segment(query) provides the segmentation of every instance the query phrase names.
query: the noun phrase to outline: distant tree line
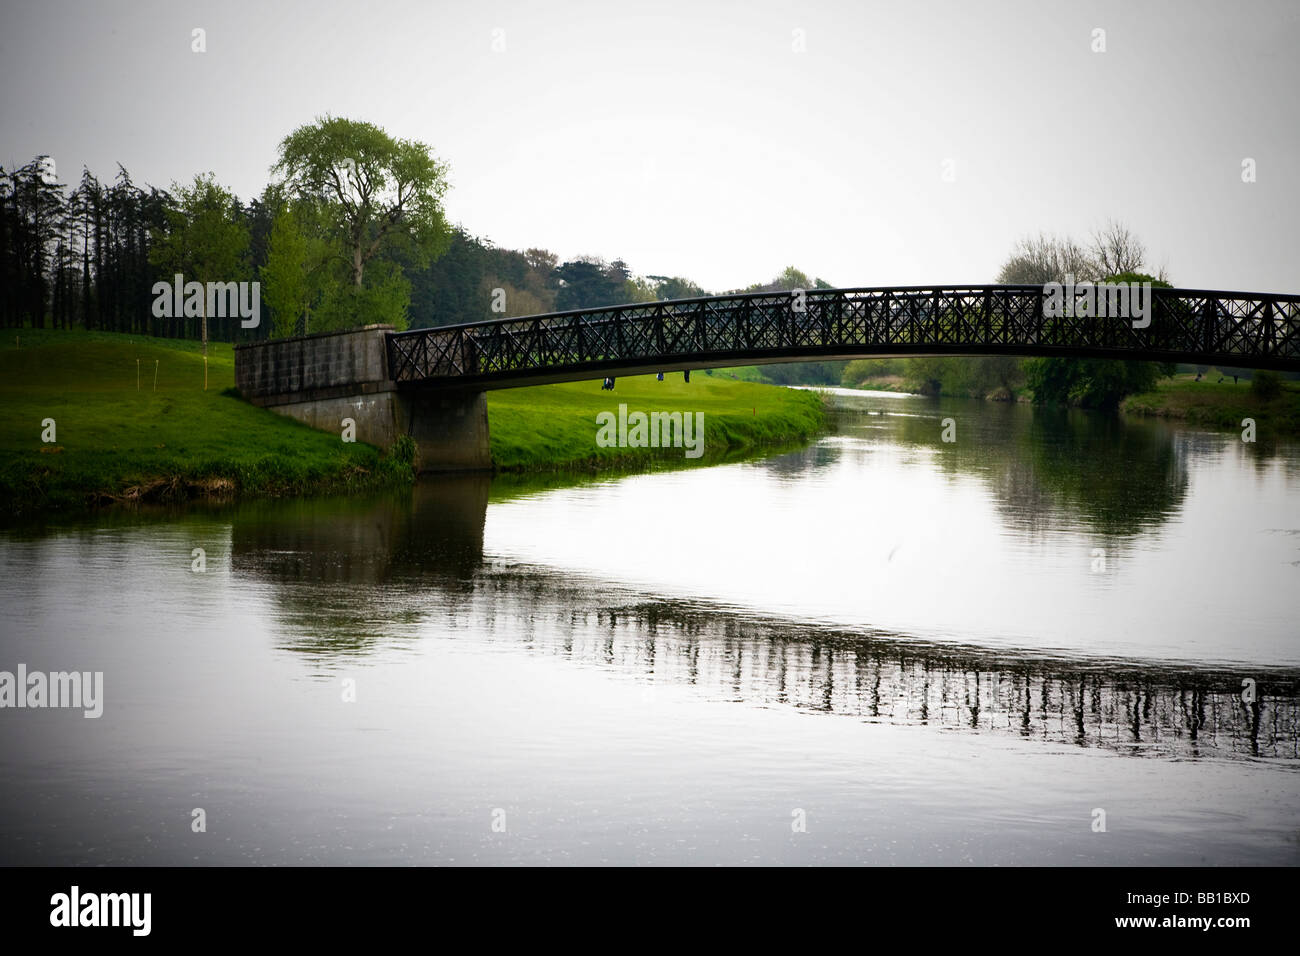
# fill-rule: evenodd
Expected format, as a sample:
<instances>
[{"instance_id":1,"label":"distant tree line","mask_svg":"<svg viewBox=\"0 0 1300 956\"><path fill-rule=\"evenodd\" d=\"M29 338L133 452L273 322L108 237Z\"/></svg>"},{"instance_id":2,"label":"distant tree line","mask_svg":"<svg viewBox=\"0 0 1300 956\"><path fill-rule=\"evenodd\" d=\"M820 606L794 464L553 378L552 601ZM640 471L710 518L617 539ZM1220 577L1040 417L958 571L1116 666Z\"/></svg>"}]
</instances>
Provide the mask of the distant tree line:
<instances>
[{"instance_id":1,"label":"distant tree line","mask_svg":"<svg viewBox=\"0 0 1300 956\"><path fill-rule=\"evenodd\" d=\"M59 182L49 157L41 156L14 170L0 169L0 321L8 328L24 326L91 329L171 335L184 333L151 320L150 291L158 271L148 259L155 231L165 228L170 196L154 187L138 187L120 165L115 179L107 184L85 170L75 188Z\"/></svg>"},{"instance_id":2,"label":"distant tree line","mask_svg":"<svg viewBox=\"0 0 1300 956\"><path fill-rule=\"evenodd\" d=\"M448 170L424 144L393 138L372 124L326 116L294 131L281 142L273 179L257 198L244 202L206 173L166 189L136 185L122 166L109 184L85 169L75 187L60 180L52 159L43 155L16 169L0 169L0 320L6 328L77 328L223 341L241 341L330 330L377 322L418 328L555 311L704 295L702 287L683 277L635 275L626 262L585 255L565 261L546 249L507 250L444 220L441 202ZM175 274L196 283L259 282L261 315L254 328L198 299L177 314L157 315L155 285L173 283Z\"/></svg>"}]
</instances>

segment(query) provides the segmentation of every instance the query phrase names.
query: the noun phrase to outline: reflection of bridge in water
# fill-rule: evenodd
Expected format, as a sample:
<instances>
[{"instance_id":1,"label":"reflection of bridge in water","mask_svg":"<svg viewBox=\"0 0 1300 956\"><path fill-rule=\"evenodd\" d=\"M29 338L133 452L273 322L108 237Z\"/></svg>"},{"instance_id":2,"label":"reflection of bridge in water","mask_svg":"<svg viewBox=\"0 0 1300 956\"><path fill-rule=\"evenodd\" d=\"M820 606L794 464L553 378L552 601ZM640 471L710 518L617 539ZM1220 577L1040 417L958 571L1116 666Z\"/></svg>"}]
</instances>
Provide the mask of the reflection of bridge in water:
<instances>
[{"instance_id":1,"label":"reflection of bridge in water","mask_svg":"<svg viewBox=\"0 0 1300 956\"><path fill-rule=\"evenodd\" d=\"M1149 756L1249 756L1300 759L1300 673L1293 670L1248 668L1237 670L1129 661L1102 661L922 642L897 634L832 629L750 616L698 604L638 601L597 609L571 608L549 588L519 587L517 569L488 576L473 603L487 610L485 619L465 621L497 632L496 620L505 616L516 640L539 652L618 669L650 681L692 684L714 697L761 705L782 705L882 722L999 733ZM1242 700L1242 679L1255 680L1257 700L1249 705ZM538 608L556 607L553 621L538 620ZM532 571L532 581L543 582L550 572ZM527 633L513 632L523 617Z\"/></svg>"},{"instance_id":2,"label":"reflection of bridge in water","mask_svg":"<svg viewBox=\"0 0 1300 956\"><path fill-rule=\"evenodd\" d=\"M1300 670L1083 658L923 641L906 635L775 620L702 603L655 599L608 582L583 580L546 568L504 566L483 560L483 529L488 481L469 478L417 487L413 501L390 497L368 502L304 502L290 507L255 504L234 518L232 563L236 575L269 583L283 648L328 669L436 634L461 635L604 668L653 684L693 685L708 697L764 706L786 706L873 721L998 734L1141 756L1213 756L1300 759ZM1242 680L1256 681L1258 699L1250 705L1242 701Z\"/></svg>"}]
</instances>

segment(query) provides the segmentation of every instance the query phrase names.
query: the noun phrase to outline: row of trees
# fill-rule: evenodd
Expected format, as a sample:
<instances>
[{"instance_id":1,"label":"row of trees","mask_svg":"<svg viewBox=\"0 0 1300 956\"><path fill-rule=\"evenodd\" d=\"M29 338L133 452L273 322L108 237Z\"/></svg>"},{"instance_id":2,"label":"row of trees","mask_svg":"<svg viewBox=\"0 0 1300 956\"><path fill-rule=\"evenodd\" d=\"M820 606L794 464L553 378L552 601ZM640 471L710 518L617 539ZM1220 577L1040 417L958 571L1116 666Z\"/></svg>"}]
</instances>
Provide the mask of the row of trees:
<instances>
[{"instance_id":1,"label":"row of trees","mask_svg":"<svg viewBox=\"0 0 1300 956\"><path fill-rule=\"evenodd\" d=\"M700 286L679 277L636 277L625 262L583 256L566 262L545 249L507 250L446 222L442 206L448 168L422 143L394 138L372 124L328 116L294 131L281 142L271 181L258 197L245 203L207 173L166 190L137 186L123 167L108 185L86 170L75 188L59 181L51 158L42 156L17 169L0 171L0 321L7 327L73 327L230 341L329 330L382 321L404 328L704 294ZM188 282L260 282L262 313L257 327L244 329L238 316L209 315L207 299L178 315L155 315L155 283L171 283L178 272Z\"/></svg>"},{"instance_id":2,"label":"row of trees","mask_svg":"<svg viewBox=\"0 0 1300 956\"><path fill-rule=\"evenodd\" d=\"M86 170L74 189L59 183L50 157L41 156L14 170L0 169L0 320L6 328L25 325L69 328L76 325L91 329L166 334L170 331L150 322L150 290L158 270L149 260L154 233L166 227L169 196L155 188L137 186L123 167L111 183L104 183Z\"/></svg>"},{"instance_id":3,"label":"row of trees","mask_svg":"<svg viewBox=\"0 0 1300 956\"><path fill-rule=\"evenodd\" d=\"M242 281L257 277L256 250L264 252L272 218L261 200L242 204L209 175L167 191L135 184L122 166L109 184L85 169L75 188L59 181L50 157L41 156L15 170L0 170L0 321L5 327L70 328L200 338L205 324L203 315L169 317L154 314L155 283L171 282L176 272L199 281ZM233 339L240 328L236 317L219 321L219 338Z\"/></svg>"}]
</instances>

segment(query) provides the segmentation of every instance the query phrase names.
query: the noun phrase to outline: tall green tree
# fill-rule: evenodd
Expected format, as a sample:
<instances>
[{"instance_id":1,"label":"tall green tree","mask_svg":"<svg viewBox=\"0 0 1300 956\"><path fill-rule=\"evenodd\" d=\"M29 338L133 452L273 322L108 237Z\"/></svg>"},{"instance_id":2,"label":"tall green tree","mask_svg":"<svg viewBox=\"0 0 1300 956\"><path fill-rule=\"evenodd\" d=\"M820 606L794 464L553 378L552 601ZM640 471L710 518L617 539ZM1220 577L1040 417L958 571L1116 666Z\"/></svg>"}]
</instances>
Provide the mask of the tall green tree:
<instances>
[{"instance_id":1,"label":"tall green tree","mask_svg":"<svg viewBox=\"0 0 1300 956\"><path fill-rule=\"evenodd\" d=\"M217 183L213 173L197 175L191 185L173 185L173 206L167 210L167 228L156 232L150 254L150 261L165 274L182 274L186 282L231 282L247 280L249 272L250 232L241 214L241 206L235 195ZM205 360L205 389L208 334L207 296L200 309L201 335Z\"/></svg>"},{"instance_id":2,"label":"tall green tree","mask_svg":"<svg viewBox=\"0 0 1300 956\"><path fill-rule=\"evenodd\" d=\"M421 269L447 249L452 237L442 209L442 199L448 186L446 164L437 159L425 143L392 137L372 123L327 116L292 132L280 143L279 160L273 168L291 197L315 204L322 212L321 225L333 265L344 270L344 282L326 283L328 294L320 309L320 324L344 326L383 321L405 328L410 300L410 284L403 274L402 261Z\"/></svg>"},{"instance_id":3,"label":"tall green tree","mask_svg":"<svg viewBox=\"0 0 1300 956\"><path fill-rule=\"evenodd\" d=\"M319 251L314 253L311 240L303 229L299 211L286 202L274 218L268 242L266 263L260 271L263 301L270 308L272 319L272 334L279 338L308 332L309 312L313 297L312 280L314 271L318 266Z\"/></svg>"},{"instance_id":4,"label":"tall green tree","mask_svg":"<svg viewBox=\"0 0 1300 956\"><path fill-rule=\"evenodd\" d=\"M36 327L44 327L52 278L58 273L57 252L67 210L63 192L47 156L39 157L11 172L0 171L0 205L3 209L3 239L7 265L3 293L5 318L21 325L25 316Z\"/></svg>"}]
</instances>

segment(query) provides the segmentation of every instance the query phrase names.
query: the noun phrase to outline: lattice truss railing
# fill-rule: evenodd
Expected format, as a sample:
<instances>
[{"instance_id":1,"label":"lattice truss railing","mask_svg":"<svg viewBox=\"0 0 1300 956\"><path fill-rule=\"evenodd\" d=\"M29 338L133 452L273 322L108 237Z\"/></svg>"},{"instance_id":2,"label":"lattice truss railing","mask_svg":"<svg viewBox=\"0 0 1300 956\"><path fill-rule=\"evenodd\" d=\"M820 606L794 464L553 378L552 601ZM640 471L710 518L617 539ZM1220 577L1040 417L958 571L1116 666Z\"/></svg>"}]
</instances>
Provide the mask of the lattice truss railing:
<instances>
[{"instance_id":1,"label":"lattice truss railing","mask_svg":"<svg viewBox=\"0 0 1300 956\"><path fill-rule=\"evenodd\" d=\"M1048 297L1041 286L972 286L966 287L811 290L803 293L763 293L637 304L424 329L389 336L389 373L398 382L509 379L545 371L598 370L709 360L797 359L822 355L957 354L1113 354L1118 357L1195 361L1249 367L1300 368L1300 297L1172 289L1152 289L1147 318L1087 314L1081 306L1062 315L1047 315Z\"/></svg>"}]
</instances>

